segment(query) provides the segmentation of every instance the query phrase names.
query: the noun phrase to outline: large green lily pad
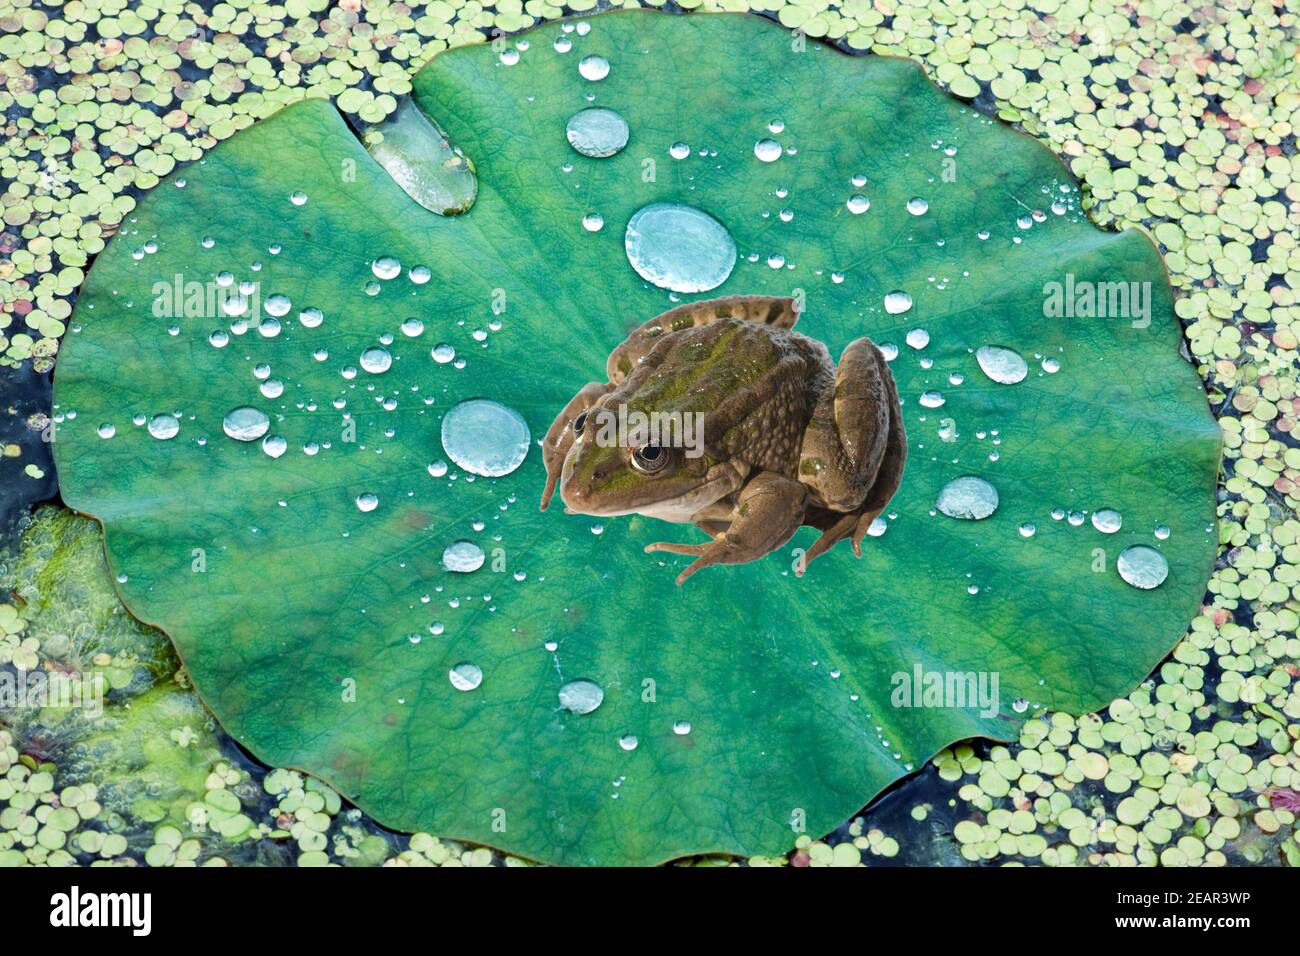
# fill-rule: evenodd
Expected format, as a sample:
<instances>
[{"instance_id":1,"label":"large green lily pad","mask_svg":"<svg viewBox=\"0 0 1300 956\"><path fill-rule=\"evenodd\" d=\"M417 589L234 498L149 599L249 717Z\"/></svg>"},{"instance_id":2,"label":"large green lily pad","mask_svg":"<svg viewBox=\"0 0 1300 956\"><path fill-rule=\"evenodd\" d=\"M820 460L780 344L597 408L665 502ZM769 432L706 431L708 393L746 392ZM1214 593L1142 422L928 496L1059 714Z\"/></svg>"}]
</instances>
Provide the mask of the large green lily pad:
<instances>
[{"instance_id":1,"label":"large green lily pad","mask_svg":"<svg viewBox=\"0 0 1300 956\"><path fill-rule=\"evenodd\" d=\"M128 608L170 633L205 700L230 733L265 762L311 770L388 826L480 841L544 862L652 863L695 852L783 852L801 831L824 833L949 742L978 735L1007 739L1036 707L1093 710L1142 679L1183 633L1211 569L1218 437L1196 375L1183 359L1163 265L1145 236L1100 232L1081 214L1078 188L1048 150L943 94L909 61L845 56L755 18L626 12L593 18L588 33L553 23L508 44L519 62L486 45L440 54L416 79L414 100L476 164L480 196L467 215L444 219L415 204L371 159L329 102L303 101L241 133L151 192L92 269L57 370L58 466L67 503L104 523L109 560ZM443 413L464 398L494 398L523 414L535 439L632 326L673 304L632 270L622 247L627 220L647 202L689 203L714 215L736 238L741 261L716 294L804 295L801 329L838 351L861 334L894 345L911 455L883 535L868 538L860 561L843 544L798 578L791 571L812 530L752 565L708 569L678 589L672 579L689 559L641 553L656 538L698 539L698 531L641 518L594 519L536 510L544 478L538 449L506 477L433 476ZM232 332L228 315L156 315L167 284L211 281L224 271L293 302L277 336ZM1045 283L1150 282L1150 319L1045 316ZM896 706L897 674L996 673L998 708ZM565 142L567 117L590 104L618 109L631 126L629 146L611 159L586 159ZM996 486L1001 504L984 520L956 520L933 508L942 487L967 474ZM241 404L264 409L289 450L278 459L223 434L223 416ZM1115 570L1120 550L1141 543L1164 554L1169 578L1152 591L1130 586ZM1024 382L998 385L979 369L977 348L1013 347L1029 362ZM586 716L559 709L558 688L576 677L598 682L605 701ZM443 547L459 538L478 542L489 560L469 575L443 569ZM391 335L389 370L340 374ZM447 675L461 661L481 667L481 687L461 692ZM175 414L180 433L161 440L135 421ZM577 64L589 54L608 58L607 78L584 80ZM1106 535L1086 517L1103 508L1122 514L1120 531ZM772 163L755 156L755 141L771 137L787 149ZM400 260L400 276L377 280L371 266L382 256ZM284 392L267 398L254 369L264 363ZM453 345L464 367L430 358L436 343ZM886 293L910 293L909 312L886 311ZM325 316L314 329L295 318L309 306ZM930 334L924 349L905 344L914 328ZM864 214L846 206L857 192L871 200ZM425 325L413 338L399 328L411 316ZM589 211L604 217L599 232L581 225Z\"/></svg>"}]
</instances>

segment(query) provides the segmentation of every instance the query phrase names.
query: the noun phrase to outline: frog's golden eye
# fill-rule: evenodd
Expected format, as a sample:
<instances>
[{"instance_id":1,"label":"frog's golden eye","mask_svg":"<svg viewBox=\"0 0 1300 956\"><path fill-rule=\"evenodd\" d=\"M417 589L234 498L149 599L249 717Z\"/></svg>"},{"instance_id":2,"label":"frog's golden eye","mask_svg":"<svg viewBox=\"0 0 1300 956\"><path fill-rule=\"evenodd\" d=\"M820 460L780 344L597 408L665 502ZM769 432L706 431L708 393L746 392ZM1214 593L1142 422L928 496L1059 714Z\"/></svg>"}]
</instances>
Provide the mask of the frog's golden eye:
<instances>
[{"instance_id":1,"label":"frog's golden eye","mask_svg":"<svg viewBox=\"0 0 1300 956\"><path fill-rule=\"evenodd\" d=\"M572 426L575 436L581 436L583 432L588 414L585 410L575 419Z\"/></svg>"},{"instance_id":2,"label":"frog's golden eye","mask_svg":"<svg viewBox=\"0 0 1300 956\"><path fill-rule=\"evenodd\" d=\"M669 454L667 450L659 446L651 445L645 445L633 451L632 460L634 467L643 473L650 474L658 472L668 464Z\"/></svg>"}]
</instances>

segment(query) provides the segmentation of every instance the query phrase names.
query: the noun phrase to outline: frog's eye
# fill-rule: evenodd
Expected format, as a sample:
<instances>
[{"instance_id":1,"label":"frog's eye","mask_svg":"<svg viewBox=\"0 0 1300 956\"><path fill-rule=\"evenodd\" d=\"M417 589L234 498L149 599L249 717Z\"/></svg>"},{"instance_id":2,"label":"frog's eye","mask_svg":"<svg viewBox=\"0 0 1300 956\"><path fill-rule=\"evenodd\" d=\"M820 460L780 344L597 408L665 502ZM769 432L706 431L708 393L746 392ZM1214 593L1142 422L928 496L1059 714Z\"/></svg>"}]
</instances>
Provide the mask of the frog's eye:
<instances>
[{"instance_id":1,"label":"frog's eye","mask_svg":"<svg viewBox=\"0 0 1300 956\"><path fill-rule=\"evenodd\" d=\"M576 436L581 436L587 419L588 413L584 411L573 421L573 431Z\"/></svg>"},{"instance_id":2,"label":"frog's eye","mask_svg":"<svg viewBox=\"0 0 1300 956\"><path fill-rule=\"evenodd\" d=\"M633 465L641 472L651 474L659 471L667 465L669 458L667 451L660 446L650 445L645 445L633 451L632 458Z\"/></svg>"}]
</instances>

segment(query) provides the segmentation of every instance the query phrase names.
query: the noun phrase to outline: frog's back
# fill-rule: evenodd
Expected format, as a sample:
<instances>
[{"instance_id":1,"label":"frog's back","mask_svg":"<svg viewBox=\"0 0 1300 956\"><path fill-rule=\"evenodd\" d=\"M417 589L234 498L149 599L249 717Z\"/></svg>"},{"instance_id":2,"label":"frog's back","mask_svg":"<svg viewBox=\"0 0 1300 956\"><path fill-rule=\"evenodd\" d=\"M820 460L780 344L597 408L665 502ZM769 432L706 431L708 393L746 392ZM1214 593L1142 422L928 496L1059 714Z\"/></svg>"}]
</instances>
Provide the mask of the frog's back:
<instances>
[{"instance_id":1,"label":"frog's back","mask_svg":"<svg viewBox=\"0 0 1300 956\"><path fill-rule=\"evenodd\" d=\"M722 319L705 325L668 334L656 347L655 365L632 377L618 390L630 409L648 413L703 413L708 451L717 458L739 458L757 467L792 475L797 467L801 438L812 410L815 385L832 367L824 346L792 331L735 319Z\"/></svg>"}]
</instances>

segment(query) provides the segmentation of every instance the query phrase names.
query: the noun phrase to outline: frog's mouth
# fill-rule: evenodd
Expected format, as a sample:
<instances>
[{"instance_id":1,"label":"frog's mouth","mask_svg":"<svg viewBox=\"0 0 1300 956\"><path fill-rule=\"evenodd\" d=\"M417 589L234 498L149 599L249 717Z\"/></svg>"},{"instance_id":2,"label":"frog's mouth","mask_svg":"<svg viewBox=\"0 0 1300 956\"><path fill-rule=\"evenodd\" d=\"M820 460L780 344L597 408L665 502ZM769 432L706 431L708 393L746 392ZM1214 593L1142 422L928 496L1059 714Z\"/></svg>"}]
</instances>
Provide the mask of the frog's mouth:
<instances>
[{"instance_id":1,"label":"frog's mouth","mask_svg":"<svg viewBox=\"0 0 1300 956\"><path fill-rule=\"evenodd\" d=\"M643 503L635 501L606 504L593 500L591 495L576 487L565 477L561 479L560 494L568 512L601 517L612 517L638 514L678 523L690 522L697 513L734 492L741 484L744 476L727 462L712 467L700 483L691 486L679 494L668 498L646 495ZM667 490L661 485L649 484L646 490Z\"/></svg>"}]
</instances>

